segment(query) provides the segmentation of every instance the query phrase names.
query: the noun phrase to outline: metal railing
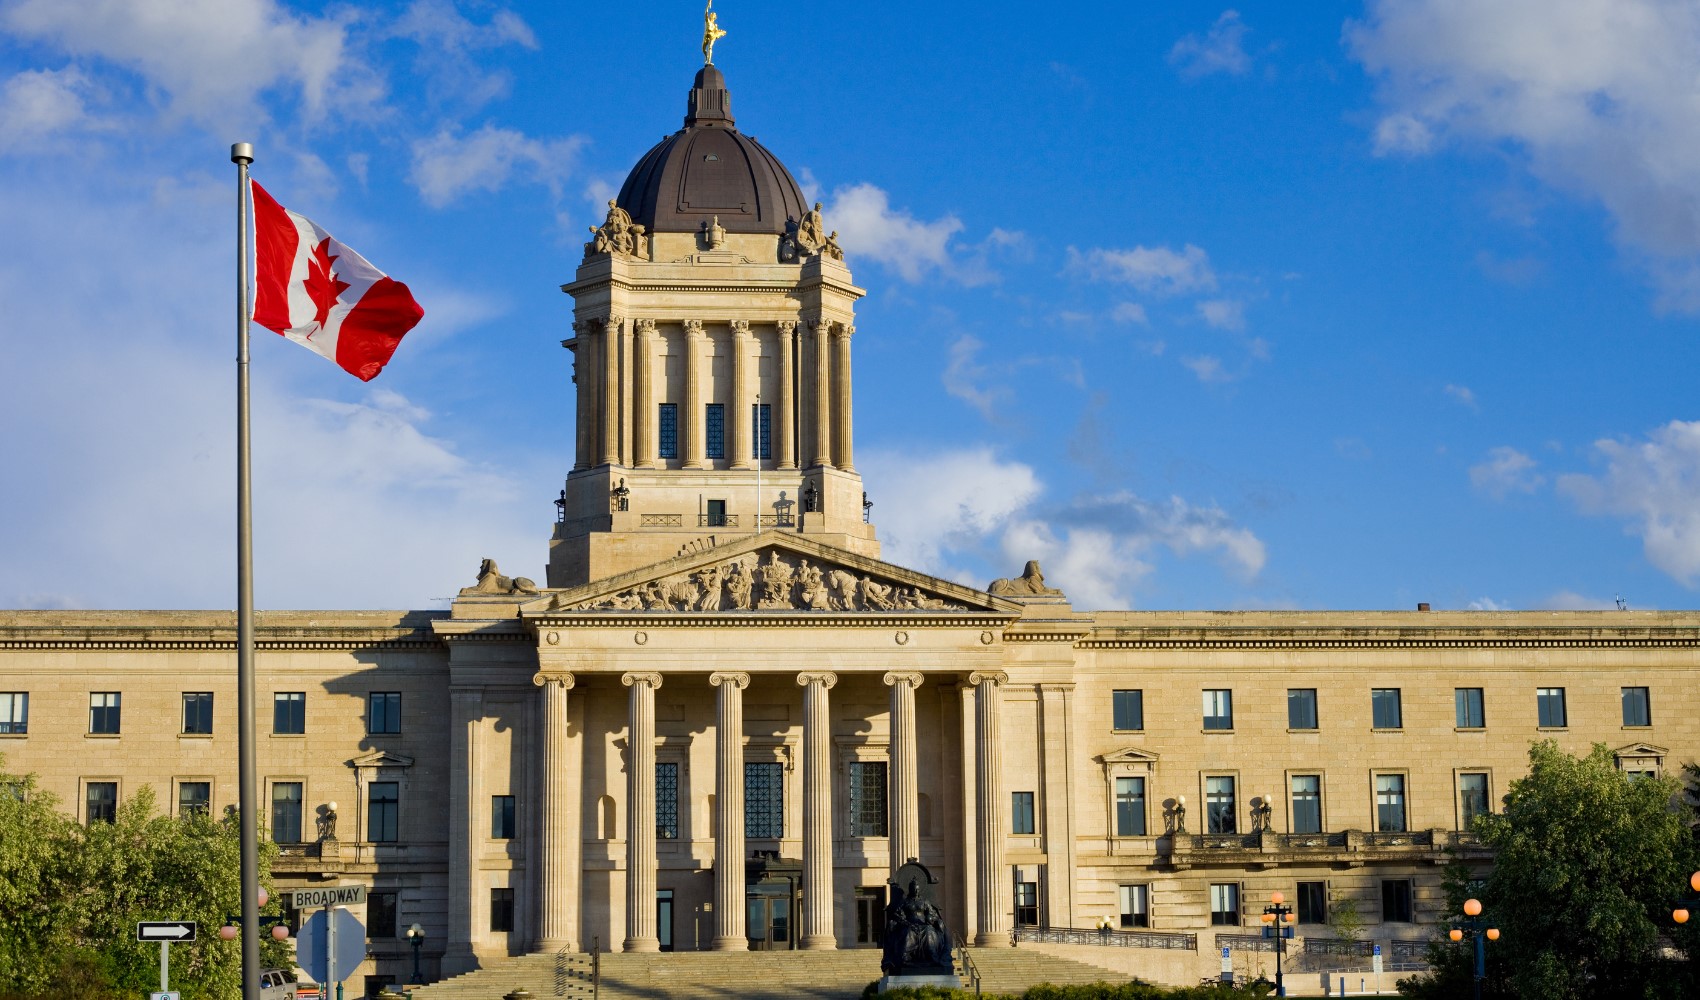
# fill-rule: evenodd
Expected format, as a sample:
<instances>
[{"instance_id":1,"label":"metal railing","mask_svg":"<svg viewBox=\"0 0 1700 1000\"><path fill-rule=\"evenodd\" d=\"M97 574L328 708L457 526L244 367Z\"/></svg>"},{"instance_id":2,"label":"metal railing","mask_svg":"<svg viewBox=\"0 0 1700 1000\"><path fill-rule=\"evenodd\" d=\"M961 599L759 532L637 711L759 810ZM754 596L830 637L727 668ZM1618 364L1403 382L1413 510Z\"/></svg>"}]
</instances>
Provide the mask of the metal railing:
<instances>
[{"instance_id":1,"label":"metal railing","mask_svg":"<svg viewBox=\"0 0 1700 1000\"><path fill-rule=\"evenodd\" d=\"M699 514L698 527L737 527L739 515L735 514L706 514Z\"/></svg>"},{"instance_id":2,"label":"metal railing","mask_svg":"<svg viewBox=\"0 0 1700 1000\"><path fill-rule=\"evenodd\" d=\"M1233 934L1219 933L1215 935L1215 943L1218 948L1226 946L1236 951L1275 952L1276 948L1275 938L1266 938L1260 934Z\"/></svg>"},{"instance_id":3,"label":"metal railing","mask_svg":"<svg viewBox=\"0 0 1700 1000\"><path fill-rule=\"evenodd\" d=\"M1410 831L1388 832L1370 831L1363 834L1362 845L1368 847L1433 846L1432 831Z\"/></svg>"},{"instance_id":4,"label":"metal railing","mask_svg":"<svg viewBox=\"0 0 1700 1000\"><path fill-rule=\"evenodd\" d=\"M599 997L600 981L600 962L601 950L598 936L593 936L591 958L592 966L591 973L592 995L593 1000Z\"/></svg>"},{"instance_id":5,"label":"metal railing","mask_svg":"<svg viewBox=\"0 0 1700 1000\"><path fill-rule=\"evenodd\" d=\"M683 527L683 515L674 513L675 514L640 514L640 527Z\"/></svg>"},{"instance_id":6,"label":"metal railing","mask_svg":"<svg viewBox=\"0 0 1700 1000\"><path fill-rule=\"evenodd\" d=\"M956 951L962 966L963 974L977 997L981 995L981 975L965 943L957 947ZM959 938L960 941L966 938Z\"/></svg>"},{"instance_id":7,"label":"metal railing","mask_svg":"<svg viewBox=\"0 0 1700 1000\"><path fill-rule=\"evenodd\" d=\"M1392 940L1390 949L1391 971L1411 971L1426 969L1429 965L1427 951L1429 942L1417 940Z\"/></svg>"},{"instance_id":8,"label":"metal railing","mask_svg":"<svg viewBox=\"0 0 1700 1000\"><path fill-rule=\"evenodd\" d=\"M1339 938L1327 938L1305 937L1303 951L1306 955L1324 955L1351 958L1365 958L1373 956L1374 942Z\"/></svg>"},{"instance_id":9,"label":"metal railing","mask_svg":"<svg viewBox=\"0 0 1700 1000\"><path fill-rule=\"evenodd\" d=\"M794 514L762 514L758 516L760 526L764 528L775 528L794 527L796 523Z\"/></svg>"},{"instance_id":10,"label":"metal railing","mask_svg":"<svg viewBox=\"0 0 1700 1000\"><path fill-rule=\"evenodd\" d=\"M1022 925L1013 930L1013 940L1039 943L1080 944L1130 948L1149 948L1171 950L1197 950L1197 935L1177 932L1080 929L1064 928L1044 928Z\"/></svg>"}]
</instances>

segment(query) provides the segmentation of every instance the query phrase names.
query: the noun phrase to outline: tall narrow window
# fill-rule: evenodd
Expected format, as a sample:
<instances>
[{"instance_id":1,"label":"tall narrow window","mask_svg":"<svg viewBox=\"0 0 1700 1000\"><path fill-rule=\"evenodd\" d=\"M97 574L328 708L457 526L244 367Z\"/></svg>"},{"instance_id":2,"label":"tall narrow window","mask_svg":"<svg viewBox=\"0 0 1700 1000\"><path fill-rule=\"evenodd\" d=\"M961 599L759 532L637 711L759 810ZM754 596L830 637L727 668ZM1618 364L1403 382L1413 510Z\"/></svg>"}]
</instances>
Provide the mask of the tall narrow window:
<instances>
[{"instance_id":1,"label":"tall narrow window","mask_svg":"<svg viewBox=\"0 0 1700 1000\"><path fill-rule=\"evenodd\" d=\"M1143 691L1138 689L1113 691L1113 729L1119 731L1143 731Z\"/></svg>"},{"instance_id":2,"label":"tall narrow window","mask_svg":"<svg viewBox=\"0 0 1700 1000\"><path fill-rule=\"evenodd\" d=\"M0 734L22 735L28 732L28 706L29 696L27 692L0 692Z\"/></svg>"},{"instance_id":3,"label":"tall narrow window","mask_svg":"<svg viewBox=\"0 0 1700 1000\"><path fill-rule=\"evenodd\" d=\"M1382 881L1382 922L1411 922L1413 913L1412 908L1412 882L1407 879L1391 879Z\"/></svg>"},{"instance_id":4,"label":"tall narrow window","mask_svg":"<svg viewBox=\"0 0 1700 1000\"><path fill-rule=\"evenodd\" d=\"M285 735L298 735L305 733L305 692L276 692L274 696L274 734Z\"/></svg>"},{"instance_id":5,"label":"tall narrow window","mask_svg":"<svg viewBox=\"0 0 1700 1000\"><path fill-rule=\"evenodd\" d=\"M514 890L510 888L492 888L490 892L490 931L495 932L512 932L514 928Z\"/></svg>"},{"instance_id":6,"label":"tall narrow window","mask_svg":"<svg viewBox=\"0 0 1700 1000\"><path fill-rule=\"evenodd\" d=\"M1116 831L1118 836L1143 836L1147 835L1145 799L1145 777L1116 777L1115 783Z\"/></svg>"},{"instance_id":7,"label":"tall narrow window","mask_svg":"<svg viewBox=\"0 0 1700 1000\"><path fill-rule=\"evenodd\" d=\"M202 781L187 781L178 783L178 817L185 818L195 814L206 815L210 807L210 782Z\"/></svg>"},{"instance_id":8,"label":"tall narrow window","mask_svg":"<svg viewBox=\"0 0 1700 1000\"><path fill-rule=\"evenodd\" d=\"M1296 834L1312 834L1322 832L1322 816L1320 796L1320 775L1294 775L1291 780L1292 786L1292 832Z\"/></svg>"},{"instance_id":9,"label":"tall narrow window","mask_svg":"<svg viewBox=\"0 0 1700 1000\"><path fill-rule=\"evenodd\" d=\"M1150 923L1149 885L1144 884L1119 885L1120 926L1124 928L1148 927Z\"/></svg>"},{"instance_id":10,"label":"tall narrow window","mask_svg":"<svg viewBox=\"0 0 1700 1000\"><path fill-rule=\"evenodd\" d=\"M771 459L771 405L766 403L752 404L752 459Z\"/></svg>"},{"instance_id":11,"label":"tall narrow window","mask_svg":"<svg viewBox=\"0 0 1700 1000\"><path fill-rule=\"evenodd\" d=\"M710 403L706 405L705 420L705 456L710 459L725 459L724 403Z\"/></svg>"},{"instance_id":12,"label":"tall narrow window","mask_svg":"<svg viewBox=\"0 0 1700 1000\"><path fill-rule=\"evenodd\" d=\"M1237 832L1237 814L1235 778L1231 776L1214 776L1205 778L1207 834L1231 834Z\"/></svg>"},{"instance_id":13,"label":"tall narrow window","mask_svg":"<svg viewBox=\"0 0 1700 1000\"><path fill-rule=\"evenodd\" d=\"M1484 728L1485 724L1483 688L1456 688L1455 693L1455 701L1456 727L1462 729L1475 729Z\"/></svg>"},{"instance_id":14,"label":"tall narrow window","mask_svg":"<svg viewBox=\"0 0 1700 1000\"><path fill-rule=\"evenodd\" d=\"M1036 833L1035 804L1035 793L1030 791L1012 792L1012 834L1032 835Z\"/></svg>"},{"instance_id":15,"label":"tall narrow window","mask_svg":"<svg viewBox=\"0 0 1700 1000\"><path fill-rule=\"evenodd\" d=\"M117 783L112 781L91 781L85 785L85 821L89 824L100 822L110 823L115 821L117 802Z\"/></svg>"},{"instance_id":16,"label":"tall narrow window","mask_svg":"<svg viewBox=\"0 0 1700 1000\"><path fill-rule=\"evenodd\" d=\"M396 938L398 922L397 891L373 891L368 894L366 933L369 939L382 939L387 940Z\"/></svg>"},{"instance_id":17,"label":"tall narrow window","mask_svg":"<svg viewBox=\"0 0 1700 1000\"><path fill-rule=\"evenodd\" d=\"M747 837L769 839L783 837L783 776L782 765L778 763L745 763L745 821Z\"/></svg>"},{"instance_id":18,"label":"tall narrow window","mask_svg":"<svg viewBox=\"0 0 1700 1000\"><path fill-rule=\"evenodd\" d=\"M182 733L204 735L213 733L213 694L208 691L182 694Z\"/></svg>"},{"instance_id":19,"label":"tall narrow window","mask_svg":"<svg viewBox=\"0 0 1700 1000\"><path fill-rule=\"evenodd\" d=\"M1538 726L1549 728L1562 728L1567 726L1567 717L1564 688L1539 688L1537 694Z\"/></svg>"},{"instance_id":20,"label":"tall narrow window","mask_svg":"<svg viewBox=\"0 0 1700 1000\"><path fill-rule=\"evenodd\" d=\"M676 403L660 403L659 408L658 431L658 457L664 459L678 459L678 424Z\"/></svg>"},{"instance_id":21,"label":"tall narrow window","mask_svg":"<svg viewBox=\"0 0 1700 1000\"><path fill-rule=\"evenodd\" d=\"M1460 829L1465 830L1471 829L1474 819L1489 812L1488 789L1488 775L1484 773L1463 773L1458 776L1460 808Z\"/></svg>"},{"instance_id":22,"label":"tall narrow window","mask_svg":"<svg viewBox=\"0 0 1700 1000\"><path fill-rule=\"evenodd\" d=\"M495 840L510 840L515 837L517 828L515 798L511 795L492 795L492 810L491 837Z\"/></svg>"},{"instance_id":23,"label":"tall narrow window","mask_svg":"<svg viewBox=\"0 0 1700 1000\"><path fill-rule=\"evenodd\" d=\"M1403 832L1407 830L1406 816L1405 777L1401 774L1381 774L1375 776L1377 815L1377 831L1382 832Z\"/></svg>"},{"instance_id":24,"label":"tall narrow window","mask_svg":"<svg viewBox=\"0 0 1700 1000\"><path fill-rule=\"evenodd\" d=\"M656 762L654 814L657 838L666 840L677 839L679 835L678 816L678 764L674 762Z\"/></svg>"},{"instance_id":25,"label":"tall narrow window","mask_svg":"<svg viewBox=\"0 0 1700 1000\"><path fill-rule=\"evenodd\" d=\"M1228 689L1208 689L1203 691L1203 728L1207 730L1229 730L1233 729L1232 691Z\"/></svg>"},{"instance_id":26,"label":"tall narrow window","mask_svg":"<svg viewBox=\"0 0 1700 1000\"><path fill-rule=\"evenodd\" d=\"M1327 922L1327 883L1323 881L1302 881L1297 883L1297 921L1302 924L1322 924Z\"/></svg>"},{"instance_id":27,"label":"tall narrow window","mask_svg":"<svg viewBox=\"0 0 1700 1000\"><path fill-rule=\"evenodd\" d=\"M1313 730L1318 728L1316 689L1288 689L1287 694L1288 720L1288 728L1298 730Z\"/></svg>"},{"instance_id":28,"label":"tall narrow window","mask_svg":"<svg viewBox=\"0 0 1700 1000\"><path fill-rule=\"evenodd\" d=\"M1645 687L1625 687L1621 689L1623 725L1627 727L1647 727L1651 725L1649 688Z\"/></svg>"},{"instance_id":29,"label":"tall narrow window","mask_svg":"<svg viewBox=\"0 0 1700 1000\"><path fill-rule=\"evenodd\" d=\"M887 768L885 762L851 762L849 787L850 825L851 835L861 837L883 837L888 835L887 804Z\"/></svg>"},{"instance_id":30,"label":"tall narrow window","mask_svg":"<svg viewBox=\"0 0 1700 1000\"><path fill-rule=\"evenodd\" d=\"M1392 688L1372 689L1372 727L1378 729L1402 729L1402 713L1401 690Z\"/></svg>"},{"instance_id":31,"label":"tall narrow window","mask_svg":"<svg viewBox=\"0 0 1700 1000\"><path fill-rule=\"evenodd\" d=\"M121 692L96 692L90 694L90 715L89 734L113 735L121 732Z\"/></svg>"},{"instance_id":32,"label":"tall narrow window","mask_svg":"<svg viewBox=\"0 0 1700 1000\"><path fill-rule=\"evenodd\" d=\"M303 791L301 782L273 782L271 786L271 834L274 842L288 844L302 842L302 817Z\"/></svg>"},{"instance_id":33,"label":"tall narrow window","mask_svg":"<svg viewBox=\"0 0 1700 1000\"><path fill-rule=\"evenodd\" d=\"M401 732L401 694L397 692L370 692L368 698L367 733L372 734L397 734Z\"/></svg>"},{"instance_id":34,"label":"tall narrow window","mask_svg":"<svg viewBox=\"0 0 1700 1000\"><path fill-rule=\"evenodd\" d=\"M397 782L373 782L369 785L367 841L375 843L398 842L399 787Z\"/></svg>"},{"instance_id":35,"label":"tall narrow window","mask_svg":"<svg viewBox=\"0 0 1700 1000\"><path fill-rule=\"evenodd\" d=\"M1015 887L1014 923L1019 926L1037 926L1039 922L1039 904L1036 881L1017 881Z\"/></svg>"},{"instance_id":36,"label":"tall narrow window","mask_svg":"<svg viewBox=\"0 0 1700 1000\"><path fill-rule=\"evenodd\" d=\"M1211 907L1211 924L1217 926L1237 926L1240 922L1240 887L1238 883L1214 883L1210 885Z\"/></svg>"}]
</instances>

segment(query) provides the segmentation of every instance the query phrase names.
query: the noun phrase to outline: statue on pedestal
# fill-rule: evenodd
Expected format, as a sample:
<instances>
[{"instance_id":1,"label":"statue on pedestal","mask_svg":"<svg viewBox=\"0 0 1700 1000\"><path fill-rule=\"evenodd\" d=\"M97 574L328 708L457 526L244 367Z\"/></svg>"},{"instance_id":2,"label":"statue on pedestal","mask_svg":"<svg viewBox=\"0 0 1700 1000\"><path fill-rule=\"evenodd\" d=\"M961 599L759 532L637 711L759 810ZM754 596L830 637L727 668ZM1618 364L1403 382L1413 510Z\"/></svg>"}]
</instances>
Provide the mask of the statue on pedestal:
<instances>
[{"instance_id":1,"label":"statue on pedestal","mask_svg":"<svg viewBox=\"0 0 1700 1000\"><path fill-rule=\"evenodd\" d=\"M910 858L888 882L891 887L882 944L881 969L891 981L913 977L948 977L955 981L951 938L931 887L939 882L919 860ZM905 985L901 981L889 985Z\"/></svg>"}]
</instances>

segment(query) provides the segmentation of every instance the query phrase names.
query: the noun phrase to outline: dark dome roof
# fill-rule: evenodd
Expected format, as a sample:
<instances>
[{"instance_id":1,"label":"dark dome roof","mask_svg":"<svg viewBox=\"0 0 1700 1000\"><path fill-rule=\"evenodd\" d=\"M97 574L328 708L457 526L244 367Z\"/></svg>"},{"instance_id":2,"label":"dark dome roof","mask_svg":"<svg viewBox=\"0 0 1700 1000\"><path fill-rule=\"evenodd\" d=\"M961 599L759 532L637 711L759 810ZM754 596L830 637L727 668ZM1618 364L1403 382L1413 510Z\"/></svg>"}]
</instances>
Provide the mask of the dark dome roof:
<instances>
[{"instance_id":1,"label":"dark dome roof","mask_svg":"<svg viewBox=\"0 0 1700 1000\"><path fill-rule=\"evenodd\" d=\"M801 218L808 206L794 178L775 156L753 138L736 131L723 74L710 64L698 71L689 100L685 128L662 140L638 161L619 192L617 204L651 232L695 232L713 216L729 232L784 234L787 218Z\"/></svg>"}]
</instances>

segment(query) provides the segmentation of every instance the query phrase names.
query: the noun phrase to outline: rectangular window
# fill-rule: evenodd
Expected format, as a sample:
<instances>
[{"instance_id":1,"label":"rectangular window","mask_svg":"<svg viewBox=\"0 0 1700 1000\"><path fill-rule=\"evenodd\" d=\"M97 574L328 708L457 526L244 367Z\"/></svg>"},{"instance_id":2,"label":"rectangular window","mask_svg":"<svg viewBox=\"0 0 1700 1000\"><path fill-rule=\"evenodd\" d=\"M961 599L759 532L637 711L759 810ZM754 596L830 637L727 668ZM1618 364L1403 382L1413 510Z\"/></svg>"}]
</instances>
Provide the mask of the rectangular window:
<instances>
[{"instance_id":1,"label":"rectangular window","mask_svg":"<svg viewBox=\"0 0 1700 1000\"><path fill-rule=\"evenodd\" d=\"M300 735L305 733L305 692L276 692L274 696L274 734L289 735Z\"/></svg>"},{"instance_id":2,"label":"rectangular window","mask_svg":"<svg viewBox=\"0 0 1700 1000\"><path fill-rule=\"evenodd\" d=\"M1116 831L1118 836L1143 836L1147 835L1145 792L1145 779L1141 777L1116 777L1115 783Z\"/></svg>"},{"instance_id":3,"label":"rectangular window","mask_svg":"<svg viewBox=\"0 0 1700 1000\"><path fill-rule=\"evenodd\" d=\"M117 802L117 783L112 781L91 781L85 785L85 819L88 824L99 822L111 823L115 821Z\"/></svg>"},{"instance_id":4,"label":"rectangular window","mask_svg":"<svg viewBox=\"0 0 1700 1000\"><path fill-rule=\"evenodd\" d=\"M1237 812L1235 778L1231 776L1213 776L1205 778L1206 796L1206 832L1210 834L1231 834L1237 831Z\"/></svg>"},{"instance_id":5,"label":"rectangular window","mask_svg":"<svg viewBox=\"0 0 1700 1000\"><path fill-rule=\"evenodd\" d=\"M397 692L370 692L368 698L368 707L367 730L368 734L399 734L401 730L401 694Z\"/></svg>"},{"instance_id":6,"label":"rectangular window","mask_svg":"<svg viewBox=\"0 0 1700 1000\"><path fill-rule=\"evenodd\" d=\"M1475 817L1489 813L1488 786L1488 775L1484 773L1463 773L1458 776L1460 804L1460 830L1470 830Z\"/></svg>"},{"instance_id":7,"label":"rectangular window","mask_svg":"<svg viewBox=\"0 0 1700 1000\"><path fill-rule=\"evenodd\" d=\"M783 776L782 765L778 763L745 763L745 803L746 837L769 839L783 837Z\"/></svg>"},{"instance_id":8,"label":"rectangular window","mask_svg":"<svg viewBox=\"0 0 1700 1000\"><path fill-rule=\"evenodd\" d=\"M1405 777L1401 774L1381 774L1375 776L1377 819L1377 831L1382 832L1403 832L1407 830L1406 820Z\"/></svg>"},{"instance_id":9,"label":"rectangular window","mask_svg":"<svg viewBox=\"0 0 1700 1000\"><path fill-rule=\"evenodd\" d=\"M1143 731L1143 690L1115 690L1113 694L1113 729L1117 731Z\"/></svg>"},{"instance_id":10,"label":"rectangular window","mask_svg":"<svg viewBox=\"0 0 1700 1000\"><path fill-rule=\"evenodd\" d=\"M1236 883L1214 883L1210 885L1211 908L1211 925L1216 926L1238 926L1240 922L1240 886Z\"/></svg>"},{"instance_id":11,"label":"rectangular window","mask_svg":"<svg viewBox=\"0 0 1700 1000\"><path fill-rule=\"evenodd\" d=\"M710 459L725 459L724 403L710 403L706 405L705 422L705 456Z\"/></svg>"},{"instance_id":12,"label":"rectangular window","mask_svg":"<svg viewBox=\"0 0 1700 1000\"><path fill-rule=\"evenodd\" d=\"M395 939L398 935L398 894L393 891L373 891L368 894L367 925L367 938L372 939Z\"/></svg>"},{"instance_id":13,"label":"rectangular window","mask_svg":"<svg viewBox=\"0 0 1700 1000\"><path fill-rule=\"evenodd\" d=\"M1649 688L1645 687L1625 687L1621 689L1623 725L1627 727L1647 727L1651 725Z\"/></svg>"},{"instance_id":14,"label":"rectangular window","mask_svg":"<svg viewBox=\"0 0 1700 1000\"><path fill-rule=\"evenodd\" d=\"M664 459L678 459L678 424L676 403L660 403L659 408L658 433L658 457Z\"/></svg>"},{"instance_id":15,"label":"rectangular window","mask_svg":"<svg viewBox=\"0 0 1700 1000\"><path fill-rule=\"evenodd\" d=\"M1035 793L1030 791L1012 792L1012 833L1019 835L1032 835L1036 833L1035 809Z\"/></svg>"},{"instance_id":16,"label":"rectangular window","mask_svg":"<svg viewBox=\"0 0 1700 1000\"><path fill-rule=\"evenodd\" d=\"M679 765L675 762L658 762L655 766L655 795L654 812L657 838L665 840L679 839L678 814L678 777Z\"/></svg>"},{"instance_id":17,"label":"rectangular window","mask_svg":"<svg viewBox=\"0 0 1700 1000\"><path fill-rule=\"evenodd\" d=\"M851 762L849 782L850 831L852 836L865 837L888 837L887 800L887 768L885 762Z\"/></svg>"},{"instance_id":18,"label":"rectangular window","mask_svg":"<svg viewBox=\"0 0 1700 1000\"><path fill-rule=\"evenodd\" d=\"M1371 693L1372 697L1372 727L1378 729L1402 729L1401 689L1373 689Z\"/></svg>"},{"instance_id":19,"label":"rectangular window","mask_svg":"<svg viewBox=\"0 0 1700 1000\"><path fill-rule=\"evenodd\" d=\"M491 838L495 840L510 840L516 837L516 816L515 797L511 795L492 795L492 809ZM658 814L660 810L659 795L658 797Z\"/></svg>"},{"instance_id":20,"label":"rectangular window","mask_svg":"<svg viewBox=\"0 0 1700 1000\"><path fill-rule=\"evenodd\" d=\"M1208 689L1203 691L1203 728L1207 730L1229 730L1233 729L1232 692L1227 689Z\"/></svg>"},{"instance_id":21,"label":"rectangular window","mask_svg":"<svg viewBox=\"0 0 1700 1000\"><path fill-rule=\"evenodd\" d=\"M1313 834L1322 832L1323 827L1320 797L1320 775L1295 775L1291 777L1292 789L1292 832L1296 834Z\"/></svg>"},{"instance_id":22,"label":"rectangular window","mask_svg":"<svg viewBox=\"0 0 1700 1000\"><path fill-rule=\"evenodd\" d=\"M90 715L89 734L119 734L121 727L121 692L97 692L90 695Z\"/></svg>"},{"instance_id":23,"label":"rectangular window","mask_svg":"<svg viewBox=\"0 0 1700 1000\"><path fill-rule=\"evenodd\" d=\"M398 842L399 786L397 782L373 782L369 785L367 841L375 843Z\"/></svg>"},{"instance_id":24,"label":"rectangular window","mask_svg":"<svg viewBox=\"0 0 1700 1000\"><path fill-rule=\"evenodd\" d=\"M210 782L202 781L186 781L178 783L178 799L177 816L182 818L197 814L206 816L210 807Z\"/></svg>"},{"instance_id":25,"label":"rectangular window","mask_svg":"<svg viewBox=\"0 0 1700 1000\"><path fill-rule=\"evenodd\" d=\"M1564 688L1538 688L1537 693L1538 726L1549 728L1562 728L1567 726L1567 718Z\"/></svg>"},{"instance_id":26,"label":"rectangular window","mask_svg":"<svg viewBox=\"0 0 1700 1000\"><path fill-rule=\"evenodd\" d=\"M704 526L711 527L727 527L726 501L722 499L711 499L705 501L705 508L703 516Z\"/></svg>"},{"instance_id":27,"label":"rectangular window","mask_svg":"<svg viewBox=\"0 0 1700 1000\"><path fill-rule=\"evenodd\" d=\"M1412 922L1412 881L1403 879L1382 880L1382 922Z\"/></svg>"},{"instance_id":28,"label":"rectangular window","mask_svg":"<svg viewBox=\"0 0 1700 1000\"><path fill-rule=\"evenodd\" d=\"M495 932L512 932L514 928L514 890L510 888L491 888L490 893L490 931Z\"/></svg>"},{"instance_id":29,"label":"rectangular window","mask_svg":"<svg viewBox=\"0 0 1700 1000\"><path fill-rule=\"evenodd\" d=\"M1149 886L1144 884L1133 884L1119 886L1120 916L1120 926L1124 928L1150 927L1149 896Z\"/></svg>"},{"instance_id":30,"label":"rectangular window","mask_svg":"<svg viewBox=\"0 0 1700 1000\"><path fill-rule=\"evenodd\" d=\"M1483 688L1456 688L1455 693L1455 703L1456 727L1462 729L1479 729L1485 727Z\"/></svg>"},{"instance_id":31,"label":"rectangular window","mask_svg":"<svg viewBox=\"0 0 1700 1000\"><path fill-rule=\"evenodd\" d=\"M1316 689L1287 689L1288 728L1298 730L1314 730L1318 728Z\"/></svg>"},{"instance_id":32,"label":"rectangular window","mask_svg":"<svg viewBox=\"0 0 1700 1000\"><path fill-rule=\"evenodd\" d=\"M1016 926L1037 926L1039 922L1039 910L1037 888L1037 883L1032 881L1018 881L1015 886L1015 910L1014 915Z\"/></svg>"},{"instance_id":33,"label":"rectangular window","mask_svg":"<svg viewBox=\"0 0 1700 1000\"><path fill-rule=\"evenodd\" d=\"M28 730L28 706L29 696L27 692L0 692L0 734L24 735Z\"/></svg>"},{"instance_id":34,"label":"rectangular window","mask_svg":"<svg viewBox=\"0 0 1700 1000\"><path fill-rule=\"evenodd\" d=\"M213 733L213 694L208 692L198 692L182 694L182 733L204 735Z\"/></svg>"},{"instance_id":35,"label":"rectangular window","mask_svg":"<svg viewBox=\"0 0 1700 1000\"><path fill-rule=\"evenodd\" d=\"M274 782L271 786L271 833L274 842L289 844L302 842L302 819L303 787L301 782Z\"/></svg>"},{"instance_id":36,"label":"rectangular window","mask_svg":"<svg viewBox=\"0 0 1700 1000\"><path fill-rule=\"evenodd\" d=\"M1302 881L1297 883L1297 922L1303 924L1323 924L1327 922L1327 884L1323 881Z\"/></svg>"},{"instance_id":37,"label":"rectangular window","mask_svg":"<svg viewBox=\"0 0 1700 1000\"><path fill-rule=\"evenodd\" d=\"M769 403L752 404L752 459L771 459L771 407Z\"/></svg>"}]
</instances>

